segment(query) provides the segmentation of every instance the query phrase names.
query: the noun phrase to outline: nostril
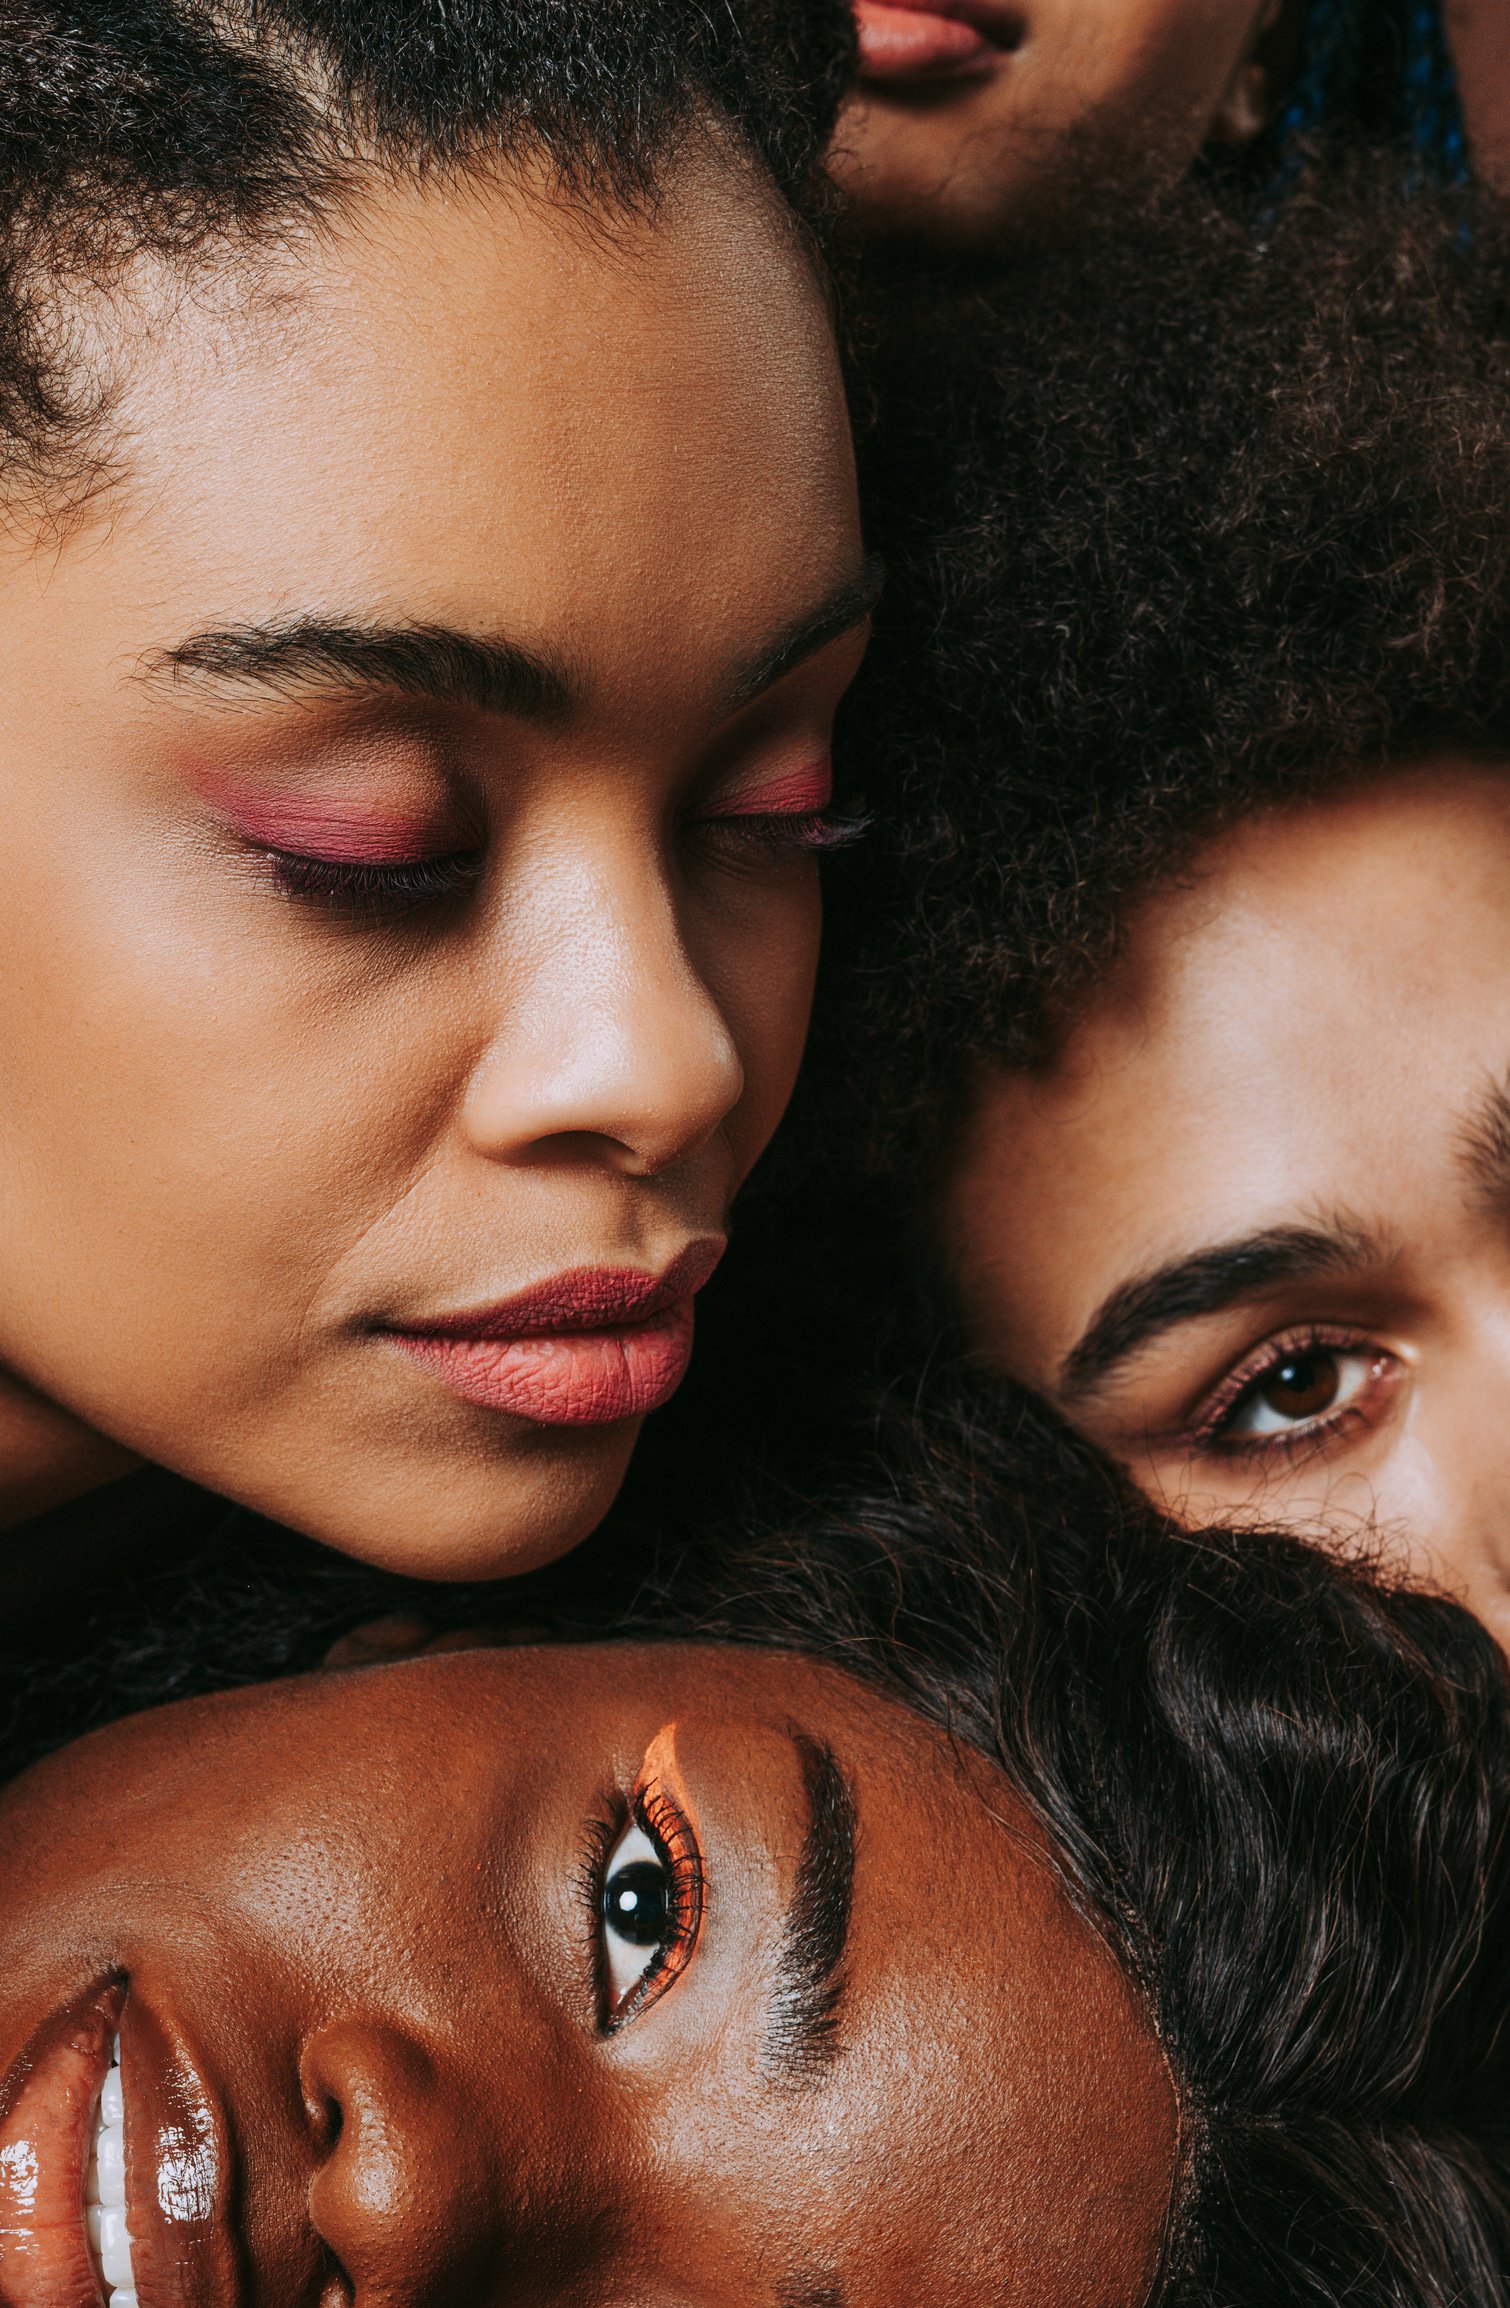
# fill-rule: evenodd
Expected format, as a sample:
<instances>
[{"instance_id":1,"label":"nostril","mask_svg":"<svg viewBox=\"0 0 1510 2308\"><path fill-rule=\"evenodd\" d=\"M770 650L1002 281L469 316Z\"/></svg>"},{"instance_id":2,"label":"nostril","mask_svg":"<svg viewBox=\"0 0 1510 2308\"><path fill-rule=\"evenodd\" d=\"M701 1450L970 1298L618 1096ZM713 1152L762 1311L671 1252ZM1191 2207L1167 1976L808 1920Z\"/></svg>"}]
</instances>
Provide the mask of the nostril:
<instances>
[{"instance_id":1,"label":"nostril","mask_svg":"<svg viewBox=\"0 0 1510 2308\"><path fill-rule=\"evenodd\" d=\"M317 2295L317 2308L353 2308L355 2297L355 2287L343 2265L327 2247L322 2275Z\"/></svg>"},{"instance_id":2,"label":"nostril","mask_svg":"<svg viewBox=\"0 0 1510 2308\"><path fill-rule=\"evenodd\" d=\"M344 2114L340 2101L329 2093L305 2093L304 2105L312 2142L322 2158L329 2156L339 2144L344 2124Z\"/></svg>"}]
</instances>

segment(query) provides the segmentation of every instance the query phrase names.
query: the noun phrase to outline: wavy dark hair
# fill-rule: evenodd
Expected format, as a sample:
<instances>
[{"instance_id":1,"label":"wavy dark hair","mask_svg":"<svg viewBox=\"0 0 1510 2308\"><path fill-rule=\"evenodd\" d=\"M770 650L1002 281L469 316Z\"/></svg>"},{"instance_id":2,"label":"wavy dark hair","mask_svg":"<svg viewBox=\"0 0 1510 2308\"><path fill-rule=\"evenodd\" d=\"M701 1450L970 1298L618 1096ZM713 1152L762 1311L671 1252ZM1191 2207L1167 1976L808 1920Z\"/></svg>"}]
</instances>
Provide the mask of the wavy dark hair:
<instances>
[{"instance_id":1,"label":"wavy dark hair","mask_svg":"<svg viewBox=\"0 0 1510 2308\"><path fill-rule=\"evenodd\" d=\"M723 125L811 224L827 203L821 157L852 62L854 29L844 0L577 0L10 0L0 19L0 481L80 495L101 478L97 440L109 397L81 359L70 311L83 285L109 284L142 253L189 263L273 239L339 203L366 170L450 173L513 158L537 162L565 196L604 206L649 199L693 119Z\"/></svg>"},{"instance_id":2,"label":"wavy dark hair","mask_svg":"<svg viewBox=\"0 0 1510 2308\"><path fill-rule=\"evenodd\" d=\"M830 968L807 1092L821 1107L825 1174L841 1149L915 1208L977 1058L1036 1064L1115 954L1124 913L1233 820L1443 747L1510 759L1510 211L1471 187L1402 188L1394 158L1361 154L1299 191L1256 240L1246 211L1192 185L1161 207L968 288L905 277L877 283L864 462L870 528L891 569L871 657L848 724L848 773L874 797L872 838L834 868Z\"/></svg>"},{"instance_id":3,"label":"wavy dark hair","mask_svg":"<svg viewBox=\"0 0 1510 2308\"><path fill-rule=\"evenodd\" d=\"M114 1570L95 1598L72 1613L52 1659L39 1647L6 1663L10 1762L134 1707L317 1665L328 1642L364 1616L399 1613L438 1628L501 1622L514 1638L689 1637L795 1647L831 1660L998 1761L1049 1831L1070 1893L1142 1992L1167 2051L1184 2111L1184 2181L1156 2296L1158 2308L1491 2308L1505 2300L1510 2249L1510 1687L1500 1654L1468 1615L1282 1538L1171 1535L1048 1413L969 1383L890 1418L870 1473L783 1527L634 1565L600 1540L554 1570L492 1588L431 1587L374 1571L232 1513L177 1567Z\"/></svg>"}]
</instances>

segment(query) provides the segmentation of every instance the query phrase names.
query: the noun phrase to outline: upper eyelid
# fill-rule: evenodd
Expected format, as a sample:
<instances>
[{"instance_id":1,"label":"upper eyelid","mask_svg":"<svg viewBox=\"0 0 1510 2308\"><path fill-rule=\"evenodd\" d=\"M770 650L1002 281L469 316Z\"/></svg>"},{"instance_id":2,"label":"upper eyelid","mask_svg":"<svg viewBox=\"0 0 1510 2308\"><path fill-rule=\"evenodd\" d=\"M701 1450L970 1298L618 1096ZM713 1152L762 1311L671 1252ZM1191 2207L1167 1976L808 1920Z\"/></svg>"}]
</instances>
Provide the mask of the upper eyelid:
<instances>
[{"instance_id":1,"label":"upper eyelid","mask_svg":"<svg viewBox=\"0 0 1510 2308\"><path fill-rule=\"evenodd\" d=\"M682 1976L699 1943L706 1895L706 1865L701 1844L685 1806L656 1781L646 1790L643 1764L627 1797L618 1786L604 1791L597 1812L585 1823L582 1832L583 1853L576 1872L576 1894L587 1916L590 1978L589 1991L595 2031L610 2035L639 2015L642 1999L636 1990L617 2014L608 2012L607 1975L603 1944L604 1921L602 1905L609 1861L630 1825L639 1825L659 1851L665 1852L666 1840L646 1811L645 1794L652 1791L673 1808L691 1847L697 1880L698 1908L687 1951L672 1978ZM646 1984L658 1975L647 1971Z\"/></svg>"},{"instance_id":2,"label":"upper eyelid","mask_svg":"<svg viewBox=\"0 0 1510 2308\"><path fill-rule=\"evenodd\" d=\"M1200 1391L1192 1407L1177 1424L1176 1437L1190 1440L1203 1439L1263 1375L1266 1368L1283 1354L1307 1346L1341 1352L1373 1352L1382 1354L1389 1351L1360 1330L1349 1331L1346 1325L1314 1322L1296 1324L1269 1335L1230 1364L1221 1377Z\"/></svg>"}]
</instances>

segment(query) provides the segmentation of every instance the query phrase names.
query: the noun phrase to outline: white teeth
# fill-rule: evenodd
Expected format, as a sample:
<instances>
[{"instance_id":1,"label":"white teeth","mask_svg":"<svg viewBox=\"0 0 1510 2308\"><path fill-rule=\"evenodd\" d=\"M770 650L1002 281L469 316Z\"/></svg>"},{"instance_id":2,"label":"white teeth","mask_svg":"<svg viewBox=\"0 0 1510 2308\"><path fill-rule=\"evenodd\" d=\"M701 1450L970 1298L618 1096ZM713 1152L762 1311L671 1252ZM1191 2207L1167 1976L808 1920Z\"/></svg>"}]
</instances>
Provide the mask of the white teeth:
<instances>
[{"instance_id":1,"label":"white teeth","mask_svg":"<svg viewBox=\"0 0 1510 2308\"><path fill-rule=\"evenodd\" d=\"M112 2064L101 2091L96 2134L86 2182L85 2220L89 2243L111 2308L139 2308L125 2210L124 2109L117 2039Z\"/></svg>"}]
</instances>

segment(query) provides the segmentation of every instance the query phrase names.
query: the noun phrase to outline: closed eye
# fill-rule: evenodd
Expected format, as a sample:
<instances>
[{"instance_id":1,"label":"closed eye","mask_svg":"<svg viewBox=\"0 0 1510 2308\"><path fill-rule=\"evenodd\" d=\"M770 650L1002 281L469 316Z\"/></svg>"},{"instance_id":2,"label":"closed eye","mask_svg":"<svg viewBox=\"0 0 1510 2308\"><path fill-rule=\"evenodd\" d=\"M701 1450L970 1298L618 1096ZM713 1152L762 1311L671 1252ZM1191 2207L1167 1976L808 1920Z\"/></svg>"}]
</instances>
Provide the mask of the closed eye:
<instances>
[{"instance_id":1,"label":"closed eye","mask_svg":"<svg viewBox=\"0 0 1510 2308\"><path fill-rule=\"evenodd\" d=\"M479 849L390 862L338 860L276 849L260 851L276 887L287 896L349 919L386 921L455 898L470 889L480 877L485 860Z\"/></svg>"}]
</instances>

